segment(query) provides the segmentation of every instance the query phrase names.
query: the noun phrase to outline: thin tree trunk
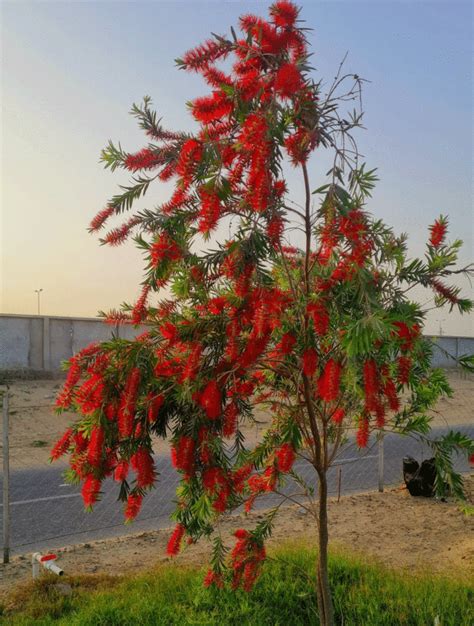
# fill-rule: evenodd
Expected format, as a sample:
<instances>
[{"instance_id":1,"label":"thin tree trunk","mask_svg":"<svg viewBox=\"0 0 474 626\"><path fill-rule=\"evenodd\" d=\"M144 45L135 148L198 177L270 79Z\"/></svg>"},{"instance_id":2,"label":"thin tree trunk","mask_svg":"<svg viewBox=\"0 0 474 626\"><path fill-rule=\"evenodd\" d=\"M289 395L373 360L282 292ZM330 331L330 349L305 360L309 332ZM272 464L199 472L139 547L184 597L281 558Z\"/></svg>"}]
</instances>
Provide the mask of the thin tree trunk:
<instances>
[{"instance_id":1,"label":"thin tree trunk","mask_svg":"<svg viewBox=\"0 0 474 626\"><path fill-rule=\"evenodd\" d=\"M334 613L328 575L328 529L327 506L327 479L324 471L319 474L319 518L318 531L319 537L317 572L317 595L321 626L334 626Z\"/></svg>"}]
</instances>

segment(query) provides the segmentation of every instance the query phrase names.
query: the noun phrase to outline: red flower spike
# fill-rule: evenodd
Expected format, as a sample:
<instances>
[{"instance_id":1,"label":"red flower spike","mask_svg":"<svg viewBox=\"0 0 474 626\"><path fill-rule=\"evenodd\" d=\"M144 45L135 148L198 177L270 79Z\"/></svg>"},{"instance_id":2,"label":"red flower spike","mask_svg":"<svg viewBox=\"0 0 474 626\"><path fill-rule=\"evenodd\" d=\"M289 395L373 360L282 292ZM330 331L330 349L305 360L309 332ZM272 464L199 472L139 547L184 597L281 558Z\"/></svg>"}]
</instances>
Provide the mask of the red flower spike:
<instances>
[{"instance_id":1,"label":"red flower spike","mask_svg":"<svg viewBox=\"0 0 474 626\"><path fill-rule=\"evenodd\" d=\"M286 0L280 0L271 5L270 10L270 14L275 25L281 27L293 27L298 16L298 8L293 3Z\"/></svg>"},{"instance_id":2,"label":"red flower spike","mask_svg":"<svg viewBox=\"0 0 474 626\"><path fill-rule=\"evenodd\" d=\"M408 384L412 363L411 358L406 356L400 356L398 360L398 382L402 384Z\"/></svg>"},{"instance_id":3,"label":"red flower spike","mask_svg":"<svg viewBox=\"0 0 474 626\"><path fill-rule=\"evenodd\" d=\"M127 499L127 504L125 510L125 518L127 522L133 521L137 516L142 506L143 496L135 493L130 493Z\"/></svg>"},{"instance_id":4,"label":"red flower spike","mask_svg":"<svg viewBox=\"0 0 474 626\"><path fill-rule=\"evenodd\" d=\"M194 462L195 440L187 436L183 436L178 440L177 444L172 447L171 451L172 463L175 468L184 472L187 474L191 474L194 466Z\"/></svg>"},{"instance_id":5,"label":"red flower spike","mask_svg":"<svg viewBox=\"0 0 474 626\"><path fill-rule=\"evenodd\" d=\"M291 63L287 63L280 67L276 74L274 86L277 93L284 98L296 98L298 90L301 90L304 85L303 79L301 73L295 64Z\"/></svg>"},{"instance_id":6,"label":"red flower spike","mask_svg":"<svg viewBox=\"0 0 474 626\"><path fill-rule=\"evenodd\" d=\"M137 486L140 488L144 488L152 486L156 477L155 468L153 459L148 449L142 447L138 449L136 453L131 456L131 464L137 476Z\"/></svg>"},{"instance_id":7,"label":"red flower spike","mask_svg":"<svg viewBox=\"0 0 474 626\"><path fill-rule=\"evenodd\" d=\"M279 448L275 451L276 462L279 472L286 473L290 472L295 460L295 452L293 448L290 443L286 443Z\"/></svg>"},{"instance_id":8,"label":"red flower spike","mask_svg":"<svg viewBox=\"0 0 474 626\"><path fill-rule=\"evenodd\" d=\"M325 306L322 302L317 302L315 303L309 303L307 306L307 311L313 321L315 330L319 336L323 336L327 334L329 327L329 314Z\"/></svg>"},{"instance_id":9,"label":"red flower spike","mask_svg":"<svg viewBox=\"0 0 474 626\"><path fill-rule=\"evenodd\" d=\"M212 380L207 385L201 395L199 403L205 411L208 418L211 419L216 419L222 414L222 396L216 381Z\"/></svg>"},{"instance_id":10,"label":"red flower spike","mask_svg":"<svg viewBox=\"0 0 474 626\"><path fill-rule=\"evenodd\" d=\"M429 227L430 233L430 243L433 247L438 248L444 241L446 235L447 229L447 223L445 219L439 218Z\"/></svg>"},{"instance_id":11,"label":"red flower spike","mask_svg":"<svg viewBox=\"0 0 474 626\"><path fill-rule=\"evenodd\" d=\"M148 408L147 419L149 423L153 423L157 420L160 408L163 406L165 400L164 396L161 394L150 399L149 407Z\"/></svg>"},{"instance_id":12,"label":"red flower spike","mask_svg":"<svg viewBox=\"0 0 474 626\"><path fill-rule=\"evenodd\" d=\"M84 504L88 508L93 506L97 502L101 485L101 481L93 476L92 474L88 474L86 477L82 487L81 493L83 498Z\"/></svg>"},{"instance_id":13,"label":"red flower spike","mask_svg":"<svg viewBox=\"0 0 474 626\"><path fill-rule=\"evenodd\" d=\"M334 411L334 412L331 417L332 421L337 424L341 424L343 422L345 415L345 411L343 408L339 408Z\"/></svg>"},{"instance_id":14,"label":"red flower spike","mask_svg":"<svg viewBox=\"0 0 474 626\"><path fill-rule=\"evenodd\" d=\"M134 172L145 169L150 169L157 165L158 159L156 155L148 148L145 148L136 154L128 154L124 162L124 165L127 170Z\"/></svg>"},{"instance_id":15,"label":"red flower spike","mask_svg":"<svg viewBox=\"0 0 474 626\"><path fill-rule=\"evenodd\" d=\"M104 437L104 431L101 426L93 427L91 432L91 436L88 448L87 459L89 464L93 467L99 467L101 463L103 451Z\"/></svg>"},{"instance_id":16,"label":"red flower spike","mask_svg":"<svg viewBox=\"0 0 474 626\"><path fill-rule=\"evenodd\" d=\"M359 426L356 435L356 441L359 448L364 448L367 446L369 437L369 421L367 417L362 417L359 422Z\"/></svg>"},{"instance_id":17,"label":"red flower spike","mask_svg":"<svg viewBox=\"0 0 474 626\"><path fill-rule=\"evenodd\" d=\"M121 460L117 465L114 471L114 480L118 482L120 482L126 480L128 474L129 468L129 464L126 460Z\"/></svg>"},{"instance_id":18,"label":"red flower spike","mask_svg":"<svg viewBox=\"0 0 474 626\"><path fill-rule=\"evenodd\" d=\"M63 456L67 451L71 443L72 435L73 437L73 432L71 428L68 428L64 433L61 438L57 441L53 448L52 448L50 457L52 461L56 460Z\"/></svg>"},{"instance_id":19,"label":"red flower spike","mask_svg":"<svg viewBox=\"0 0 474 626\"><path fill-rule=\"evenodd\" d=\"M318 382L318 388L319 394L323 401L327 403L336 400L339 394L340 380L342 368L340 364L333 359L329 359L325 366L323 374Z\"/></svg>"},{"instance_id":20,"label":"red flower spike","mask_svg":"<svg viewBox=\"0 0 474 626\"><path fill-rule=\"evenodd\" d=\"M166 551L169 556L175 556L179 553L181 545L181 541L184 535L185 531L185 527L181 524L177 524L169 540Z\"/></svg>"},{"instance_id":21,"label":"red flower spike","mask_svg":"<svg viewBox=\"0 0 474 626\"><path fill-rule=\"evenodd\" d=\"M303 354L303 371L305 375L309 378L313 377L316 371L318 360L317 354L316 350L312 348L307 348Z\"/></svg>"},{"instance_id":22,"label":"red flower spike","mask_svg":"<svg viewBox=\"0 0 474 626\"><path fill-rule=\"evenodd\" d=\"M105 224L108 219L115 211L115 207L109 206L102 210L97 213L90 223L89 228L89 232L96 232L102 228Z\"/></svg>"}]
</instances>

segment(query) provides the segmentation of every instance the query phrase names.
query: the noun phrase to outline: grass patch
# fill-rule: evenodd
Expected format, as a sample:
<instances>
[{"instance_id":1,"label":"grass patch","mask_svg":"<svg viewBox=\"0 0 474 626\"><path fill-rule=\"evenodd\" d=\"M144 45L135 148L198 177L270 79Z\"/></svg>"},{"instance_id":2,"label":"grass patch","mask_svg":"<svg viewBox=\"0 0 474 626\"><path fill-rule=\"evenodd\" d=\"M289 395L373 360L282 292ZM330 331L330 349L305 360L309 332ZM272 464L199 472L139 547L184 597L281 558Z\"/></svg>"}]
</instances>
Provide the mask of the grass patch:
<instances>
[{"instance_id":1,"label":"grass patch","mask_svg":"<svg viewBox=\"0 0 474 626\"><path fill-rule=\"evenodd\" d=\"M47 576L18 590L7 603L3 618L5 624L18 625L35 624L41 626L56 624L71 626L147 625L180 626L306 626L318 623L314 593L314 552L298 545L289 545L272 554L262 576L251 593L203 589L201 571L180 565L165 565L146 573L121 577L85 576L54 578ZM438 616L441 626L467 626L474 623L474 588L463 582L441 577L431 577L391 571L377 565L364 563L360 558L334 553L330 561L330 575L334 598L337 624L348 626L432 626ZM72 591L68 596L57 591L57 583L71 585Z\"/></svg>"}]
</instances>

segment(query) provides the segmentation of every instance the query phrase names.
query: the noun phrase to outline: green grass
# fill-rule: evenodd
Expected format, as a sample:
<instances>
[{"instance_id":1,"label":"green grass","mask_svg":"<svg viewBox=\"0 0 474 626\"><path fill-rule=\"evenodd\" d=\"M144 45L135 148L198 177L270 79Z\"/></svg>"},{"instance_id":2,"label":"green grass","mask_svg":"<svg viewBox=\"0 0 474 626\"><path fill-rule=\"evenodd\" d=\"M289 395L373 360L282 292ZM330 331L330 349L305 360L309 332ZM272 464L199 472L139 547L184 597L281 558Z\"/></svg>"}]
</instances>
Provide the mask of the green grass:
<instances>
[{"instance_id":1,"label":"green grass","mask_svg":"<svg viewBox=\"0 0 474 626\"><path fill-rule=\"evenodd\" d=\"M47 577L16 592L9 602L10 609L4 612L4 624L37 625L60 624L69 626L172 625L187 626L293 626L318 624L314 592L314 553L300 546L289 545L275 553L264 569L264 573L251 593L203 589L201 571L177 565L165 566L137 576L128 576L119 579L105 576L83 576L58 579ZM331 557L330 572L338 625L352 626L433 626L437 615L442 626L471 626L474 622L474 589L464 582L438 577L425 577L387 570L377 565L367 564L355 557L336 554ZM74 590L67 596L59 594L55 588L57 582L70 584Z\"/></svg>"}]
</instances>

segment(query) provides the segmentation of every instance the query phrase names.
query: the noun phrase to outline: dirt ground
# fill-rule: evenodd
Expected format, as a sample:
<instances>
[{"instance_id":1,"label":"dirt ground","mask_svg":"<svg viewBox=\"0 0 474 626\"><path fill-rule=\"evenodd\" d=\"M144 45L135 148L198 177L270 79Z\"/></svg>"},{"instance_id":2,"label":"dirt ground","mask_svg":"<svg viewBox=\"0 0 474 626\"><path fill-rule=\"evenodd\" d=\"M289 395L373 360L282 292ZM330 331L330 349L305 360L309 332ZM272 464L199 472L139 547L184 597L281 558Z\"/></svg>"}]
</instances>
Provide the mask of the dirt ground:
<instances>
[{"instance_id":1,"label":"dirt ground","mask_svg":"<svg viewBox=\"0 0 474 626\"><path fill-rule=\"evenodd\" d=\"M67 413L60 415L55 414L52 408L55 397L61 386L61 380L20 380L10 383L10 465L12 469L30 468L37 466L45 466L48 462L51 447L76 417ZM467 376L457 371L449 371L448 377L454 393L453 398L441 399L434 413L433 426L473 424L474 386L474 375ZM243 431L249 443L258 438L268 428L269 422L265 414L260 414L256 425L244 426ZM155 453L162 453L168 451L168 443L158 440L155 446Z\"/></svg>"},{"instance_id":2,"label":"dirt ground","mask_svg":"<svg viewBox=\"0 0 474 626\"><path fill-rule=\"evenodd\" d=\"M473 581L474 575L474 516L468 517L455 502L444 503L431 499L411 497L405 489L398 488L384 493L369 493L342 497L339 503L332 498L329 508L331 542L333 546L363 555L367 559L379 561L388 567L439 573L447 572L461 579ZM158 563L168 561L165 550L171 530L159 530L67 547L56 551L58 563L67 574L93 573L114 575L149 569ZM313 519L301 509L293 506L281 510L269 546L294 538L313 543L316 530ZM31 555L14 556L10 565L0 565L0 595L4 595L19 583L31 578ZM247 515L225 517L219 529L227 543L231 545L230 533L239 527L252 528L262 515L262 511ZM209 543L203 541L185 548L181 555L175 559L176 563L192 563L202 565L209 553ZM474 503L474 475L467 480L471 503Z\"/></svg>"}]
</instances>

